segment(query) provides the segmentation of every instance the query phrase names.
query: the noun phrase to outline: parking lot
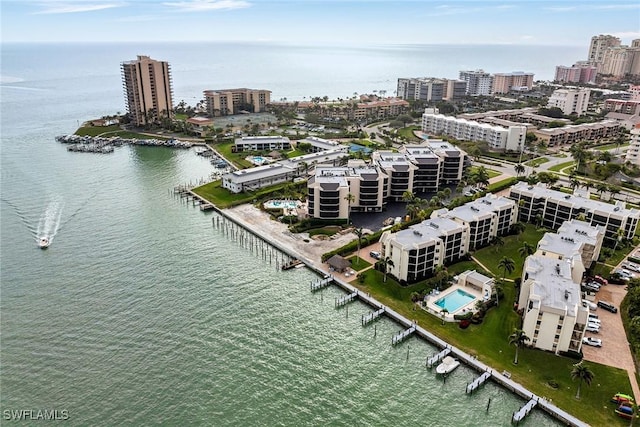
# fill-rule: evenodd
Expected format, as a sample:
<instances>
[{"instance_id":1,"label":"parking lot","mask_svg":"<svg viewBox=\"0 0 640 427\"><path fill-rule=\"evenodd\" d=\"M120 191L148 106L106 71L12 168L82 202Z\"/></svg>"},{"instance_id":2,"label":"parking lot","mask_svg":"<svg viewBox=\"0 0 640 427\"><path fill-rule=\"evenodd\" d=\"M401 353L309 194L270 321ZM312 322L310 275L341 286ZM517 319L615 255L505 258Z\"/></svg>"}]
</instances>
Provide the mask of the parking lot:
<instances>
[{"instance_id":1,"label":"parking lot","mask_svg":"<svg viewBox=\"0 0 640 427\"><path fill-rule=\"evenodd\" d=\"M586 332L584 336L602 339L602 347L594 347L587 345L583 345L582 349L585 360L591 361L627 370L633 389L633 394L640 397L640 391L635 376L635 367L630 348L622 322L619 311L615 314L599 307L594 311L589 312L597 314L602 323L598 333ZM601 300L611 302L618 309L626 293L626 286L609 284L601 287L596 296L596 301Z\"/></svg>"}]
</instances>

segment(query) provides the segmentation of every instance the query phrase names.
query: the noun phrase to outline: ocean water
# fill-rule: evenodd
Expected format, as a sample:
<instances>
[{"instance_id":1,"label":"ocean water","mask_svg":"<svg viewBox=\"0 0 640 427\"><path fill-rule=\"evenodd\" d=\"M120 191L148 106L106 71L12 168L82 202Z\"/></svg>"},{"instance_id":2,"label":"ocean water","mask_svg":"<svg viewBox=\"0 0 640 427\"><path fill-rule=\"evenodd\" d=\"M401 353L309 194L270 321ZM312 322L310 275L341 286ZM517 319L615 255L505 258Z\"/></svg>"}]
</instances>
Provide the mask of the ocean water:
<instances>
[{"instance_id":1,"label":"ocean water","mask_svg":"<svg viewBox=\"0 0 640 427\"><path fill-rule=\"evenodd\" d=\"M342 292L335 288L311 295L308 284L315 276L304 268L281 272L265 258L249 252L212 227L211 217L172 195L174 185L200 180L213 171L213 166L190 150L144 147L120 147L111 155L71 153L53 137L74 131L79 122L125 110L118 65L140 53L171 61L176 100L198 98L203 89L233 86L261 87L274 91L274 99L316 96L344 96L373 89L393 91L397 76L442 75L451 69L484 67L492 71L539 68L542 58L532 58L530 65L510 62L501 47L495 63L474 63L471 58L444 65L449 56L433 47L370 48L366 49L251 45L2 45L0 180L0 361L0 412L27 410L67 411L70 425L298 425L445 426L510 425L511 414L525 402L490 382L471 397L463 389L476 375L463 365L444 381L423 366L435 348L414 337L396 348L390 345L391 336L402 328L385 318L374 328L360 326L360 315L370 310L359 302L336 311L333 301ZM559 425L540 411L534 411L523 425ZM39 251L36 244L39 235L51 236L51 248ZM576 52L555 48L560 64L581 58L559 58Z\"/></svg>"}]
</instances>

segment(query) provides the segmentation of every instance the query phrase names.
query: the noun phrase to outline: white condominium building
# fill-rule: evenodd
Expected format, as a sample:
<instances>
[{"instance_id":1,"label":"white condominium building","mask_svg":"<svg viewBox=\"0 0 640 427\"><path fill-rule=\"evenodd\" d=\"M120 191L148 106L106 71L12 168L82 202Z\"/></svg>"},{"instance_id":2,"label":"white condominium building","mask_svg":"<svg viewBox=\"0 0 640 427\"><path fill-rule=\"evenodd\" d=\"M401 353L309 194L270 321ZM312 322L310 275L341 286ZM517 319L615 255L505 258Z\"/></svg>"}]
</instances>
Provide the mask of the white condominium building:
<instances>
[{"instance_id":1,"label":"white condominium building","mask_svg":"<svg viewBox=\"0 0 640 427\"><path fill-rule=\"evenodd\" d=\"M556 89L548 100L547 108L555 107L561 109L564 115L570 115L574 114L580 116L586 113L590 96L590 89Z\"/></svg>"},{"instance_id":2,"label":"white condominium building","mask_svg":"<svg viewBox=\"0 0 640 427\"><path fill-rule=\"evenodd\" d=\"M622 229L622 238L632 239L636 231L640 217L640 211L636 209L626 209L624 202L618 201L614 204L593 200L574 194L568 194L547 188L542 184L530 185L525 182L521 182L511 187L509 197L518 203L519 220L532 223L537 222L548 228L557 229L565 222L584 215L584 221L593 226L602 226L605 233L604 240L613 245L618 238L618 230Z\"/></svg>"},{"instance_id":3,"label":"white condominium building","mask_svg":"<svg viewBox=\"0 0 640 427\"><path fill-rule=\"evenodd\" d=\"M457 260L468 252L468 226L459 223L447 218L433 218L395 233L385 230L380 239L382 257L391 259L394 265L389 267L389 273L402 283L412 283L430 276L437 266Z\"/></svg>"},{"instance_id":4,"label":"white condominium building","mask_svg":"<svg viewBox=\"0 0 640 427\"><path fill-rule=\"evenodd\" d=\"M631 130L630 135L631 133L630 145L627 150L626 155L626 160L636 165L640 166L640 123Z\"/></svg>"},{"instance_id":5,"label":"white condominium building","mask_svg":"<svg viewBox=\"0 0 640 427\"><path fill-rule=\"evenodd\" d=\"M570 351L580 352L582 341L588 317L588 309L582 305L580 285L572 280L572 260L560 260L548 257L534 255L528 257L525 261L518 304L518 308L523 310L523 330L530 340L527 344L537 348L556 353Z\"/></svg>"},{"instance_id":6,"label":"white condominium building","mask_svg":"<svg viewBox=\"0 0 640 427\"><path fill-rule=\"evenodd\" d=\"M389 177L387 189L387 197L392 201L402 201L403 194L407 191L413 192L414 175L418 168L402 153L397 153L389 151L377 151L372 154L372 161Z\"/></svg>"},{"instance_id":7,"label":"white condominium building","mask_svg":"<svg viewBox=\"0 0 640 427\"><path fill-rule=\"evenodd\" d=\"M378 167L368 165L361 161L352 161L345 167L317 167L314 175L308 180L308 213L310 217L326 219L348 218L351 211L372 212L380 212L386 204L385 190L388 178Z\"/></svg>"},{"instance_id":8,"label":"white condominium building","mask_svg":"<svg viewBox=\"0 0 640 427\"><path fill-rule=\"evenodd\" d=\"M422 131L431 135L445 135L453 137L459 140L470 141L483 141L488 143L489 147L493 150L503 150L515 152L519 152L523 149L526 135L526 126L522 125L509 126L507 127L497 126L435 113L431 109L426 109L422 117Z\"/></svg>"},{"instance_id":9,"label":"white condominium building","mask_svg":"<svg viewBox=\"0 0 640 427\"><path fill-rule=\"evenodd\" d=\"M467 226L469 231L469 249L473 250L488 245L493 238L499 235L504 235L508 233L517 220L517 206L514 201L505 197L499 197L492 194L488 194L483 197L450 210L444 208L433 212L431 217L446 217Z\"/></svg>"},{"instance_id":10,"label":"white condominium building","mask_svg":"<svg viewBox=\"0 0 640 427\"><path fill-rule=\"evenodd\" d=\"M297 141L298 144L303 143L310 144L312 148L311 149L312 152L318 152L322 151L339 149L348 152L349 148L347 145L343 145L336 141L311 136Z\"/></svg>"},{"instance_id":11,"label":"white condominium building","mask_svg":"<svg viewBox=\"0 0 640 427\"><path fill-rule=\"evenodd\" d=\"M291 144L288 137L278 136L249 136L236 139L234 148L236 152L247 151L283 150L287 150L291 148Z\"/></svg>"},{"instance_id":12,"label":"white condominium building","mask_svg":"<svg viewBox=\"0 0 640 427\"><path fill-rule=\"evenodd\" d=\"M488 73L483 70L477 70L473 71L459 71L459 80L466 81L466 95L490 95L493 87L493 77Z\"/></svg>"},{"instance_id":13,"label":"white condominium building","mask_svg":"<svg viewBox=\"0 0 640 427\"><path fill-rule=\"evenodd\" d=\"M413 175L414 178L412 188L414 193L435 192L443 185L449 185L459 183L463 176L467 161L467 156L465 152L447 142L440 140L429 140L421 144L409 145L405 145L399 149L411 163L417 167Z\"/></svg>"}]
</instances>

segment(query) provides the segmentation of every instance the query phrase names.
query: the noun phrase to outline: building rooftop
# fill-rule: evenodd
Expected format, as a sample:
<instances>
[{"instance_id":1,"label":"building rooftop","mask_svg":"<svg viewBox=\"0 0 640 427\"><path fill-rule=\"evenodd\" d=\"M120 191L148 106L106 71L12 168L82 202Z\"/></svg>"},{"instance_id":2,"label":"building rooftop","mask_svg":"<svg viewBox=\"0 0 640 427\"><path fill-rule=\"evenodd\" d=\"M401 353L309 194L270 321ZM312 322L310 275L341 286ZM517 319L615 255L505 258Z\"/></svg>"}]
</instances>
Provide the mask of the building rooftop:
<instances>
[{"instance_id":1,"label":"building rooftop","mask_svg":"<svg viewBox=\"0 0 640 427\"><path fill-rule=\"evenodd\" d=\"M533 255L528 257L525 261L525 271L528 276L528 280L532 280L530 295L532 294L538 296L543 306L549 307L557 310L566 311L568 315L576 317L577 313L577 308L580 304L581 298L580 286L571 280L571 266L568 262L540 256Z\"/></svg>"},{"instance_id":2,"label":"building rooftop","mask_svg":"<svg viewBox=\"0 0 640 427\"><path fill-rule=\"evenodd\" d=\"M290 141L288 137L278 136L247 136L235 139L235 144L259 143L268 142L278 142L289 143Z\"/></svg>"},{"instance_id":3,"label":"building rooftop","mask_svg":"<svg viewBox=\"0 0 640 427\"><path fill-rule=\"evenodd\" d=\"M396 241L403 246L408 247L417 247L422 244L444 235L449 234L458 230L462 231L464 227L460 224L448 218L433 218L412 226L407 229L397 232L394 237Z\"/></svg>"},{"instance_id":4,"label":"building rooftop","mask_svg":"<svg viewBox=\"0 0 640 427\"><path fill-rule=\"evenodd\" d=\"M294 171L294 169L281 163L275 163L267 165L252 168L235 171L231 173L223 175L223 178L229 179L233 176L233 181L239 184L259 179L265 179L276 175L288 173Z\"/></svg>"},{"instance_id":5,"label":"building rooftop","mask_svg":"<svg viewBox=\"0 0 640 427\"><path fill-rule=\"evenodd\" d=\"M614 214L636 216L640 215L640 211L634 208L630 210L626 208L624 202L617 201L615 205L600 201L593 200L575 195L567 194L559 191L546 188L544 184L530 185L525 182L520 182L511 187L511 191L518 191L526 193L532 193L533 197L538 198L550 199L573 205L579 208L583 208L589 211L597 211L605 213L609 215Z\"/></svg>"},{"instance_id":6,"label":"building rooftop","mask_svg":"<svg viewBox=\"0 0 640 427\"><path fill-rule=\"evenodd\" d=\"M515 206L515 202L512 200L502 196L498 197L492 194L488 194L483 197L455 208L446 214L446 216L458 218L466 222L472 222L484 217L490 216L492 213L502 209Z\"/></svg>"}]
</instances>

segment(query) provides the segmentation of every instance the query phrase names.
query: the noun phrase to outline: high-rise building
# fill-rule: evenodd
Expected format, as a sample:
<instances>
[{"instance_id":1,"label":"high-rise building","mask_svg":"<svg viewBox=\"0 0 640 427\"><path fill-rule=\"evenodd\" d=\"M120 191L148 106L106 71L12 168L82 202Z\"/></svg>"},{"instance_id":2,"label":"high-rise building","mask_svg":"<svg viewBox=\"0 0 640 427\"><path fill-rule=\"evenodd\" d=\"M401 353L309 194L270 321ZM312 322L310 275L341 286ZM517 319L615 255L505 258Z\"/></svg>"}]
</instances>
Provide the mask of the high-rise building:
<instances>
[{"instance_id":1,"label":"high-rise building","mask_svg":"<svg viewBox=\"0 0 640 427\"><path fill-rule=\"evenodd\" d=\"M564 115L570 115L575 114L579 116L586 113L590 95L590 89L556 89L549 99L547 106L548 108L556 107L561 109Z\"/></svg>"},{"instance_id":2,"label":"high-rise building","mask_svg":"<svg viewBox=\"0 0 640 427\"><path fill-rule=\"evenodd\" d=\"M398 98L405 100L418 100L426 102L435 102L445 100L459 99L465 95L466 87L466 82L455 80L442 79L427 77L423 78L398 78L397 93Z\"/></svg>"},{"instance_id":3,"label":"high-rise building","mask_svg":"<svg viewBox=\"0 0 640 427\"><path fill-rule=\"evenodd\" d=\"M599 35L591 37L591 43L590 43L588 59L590 63L597 66L603 62L604 53L608 48L620 46L621 42L619 38L609 35Z\"/></svg>"},{"instance_id":4,"label":"high-rise building","mask_svg":"<svg viewBox=\"0 0 640 427\"><path fill-rule=\"evenodd\" d=\"M162 118L173 118L173 113L171 77L169 62L153 60L148 56L138 55L136 60L121 63L121 71L126 100L127 110L133 123L138 126L142 126L158 121Z\"/></svg>"},{"instance_id":5,"label":"high-rise building","mask_svg":"<svg viewBox=\"0 0 640 427\"><path fill-rule=\"evenodd\" d=\"M459 75L459 79L466 82L467 85L466 90L466 95L490 95L492 90L493 81L493 77L488 73L483 70L477 70L473 71L460 71Z\"/></svg>"},{"instance_id":6,"label":"high-rise building","mask_svg":"<svg viewBox=\"0 0 640 427\"><path fill-rule=\"evenodd\" d=\"M556 71L554 81L562 83L595 83L597 70L596 66L592 65L585 61L580 61L570 67L559 65L561 66L556 66Z\"/></svg>"},{"instance_id":7,"label":"high-rise building","mask_svg":"<svg viewBox=\"0 0 640 427\"><path fill-rule=\"evenodd\" d=\"M534 73L527 73L519 71L520 72L504 73L497 73L493 75L492 93L497 94L503 94L508 93L511 91L531 91L533 84Z\"/></svg>"},{"instance_id":8,"label":"high-rise building","mask_svg":"<svg viewBox=\"0 0 640 427\"><path fill-rule=\"evenodd\" d=\"M238 114L244 111L252 113L263 112L270 101L271 91L265 90L259 90L243 88L237 89L209 90L204 91L204 95L208 116L215 117Z\"/></svg>"}]
</instances>

